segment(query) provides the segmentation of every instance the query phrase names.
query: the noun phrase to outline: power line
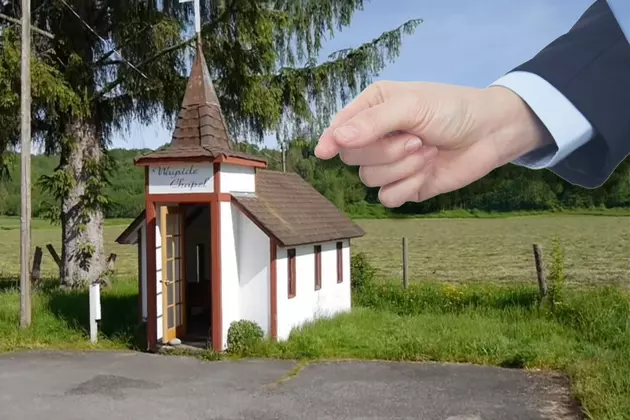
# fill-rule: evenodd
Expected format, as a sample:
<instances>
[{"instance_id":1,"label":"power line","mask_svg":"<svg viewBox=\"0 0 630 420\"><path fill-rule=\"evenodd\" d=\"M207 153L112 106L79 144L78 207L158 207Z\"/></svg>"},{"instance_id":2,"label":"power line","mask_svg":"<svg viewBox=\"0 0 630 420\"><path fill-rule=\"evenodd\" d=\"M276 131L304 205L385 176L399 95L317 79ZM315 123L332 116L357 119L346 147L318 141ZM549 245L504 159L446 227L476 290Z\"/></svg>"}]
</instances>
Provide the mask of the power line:
<instances>
[{"instance_id":1,"label":"power line","mask_svg":"<svg viewBox=\"0 0 630 420\"><path fill-rule=\"evenodd\" d=\"M61 1L89 31L95 35L102 43L107 44L107 41L98 34L80 15L76 12L72 6L68 4L65 0L61 0ZM130 67L137 72L144 78L148 80L148 77L129 61L125 59L122 55L115 47L111 49L118 55L120 59Z\"/></svg>"}]
</instances>

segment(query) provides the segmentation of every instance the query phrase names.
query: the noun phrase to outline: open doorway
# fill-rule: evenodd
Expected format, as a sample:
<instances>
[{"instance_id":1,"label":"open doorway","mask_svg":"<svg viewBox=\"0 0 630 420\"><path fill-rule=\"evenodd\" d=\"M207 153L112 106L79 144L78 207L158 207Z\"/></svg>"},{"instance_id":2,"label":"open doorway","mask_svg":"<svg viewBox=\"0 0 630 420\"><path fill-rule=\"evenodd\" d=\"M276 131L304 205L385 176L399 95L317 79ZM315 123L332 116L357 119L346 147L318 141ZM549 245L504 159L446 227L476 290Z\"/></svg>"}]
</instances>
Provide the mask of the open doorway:
<instances>
[{"instance_id":1,"label":"open doorway","mask_svg":"<svg viewBox=\"0 0 630 420\"><path fill-rule=\"evenodd\" d=\"M208 347L212 336L211 325L212 312L211 301L210 238L210 205L183 205L160 206L160 220L162 267L161 271L163 319L163 343L171 343L175 338L186 344L201 347Z\"/></svg>"},{"instance_id":2,"label":"open doorway","mask_svg":"<svg viewBox=\"0 0 630 420\"><path fill-rule=\"evenodd\" d=\"M182 212L184 216L184 238L183 242L184 254L184 265L186 285L185 294L187 327L182 339L186 344L205 347L210 345L210 340L212 336L211 325L211 315L212 311L211 300L210 219L210 206L206 204L182 205Z\"/></svg>"}]
</instances>

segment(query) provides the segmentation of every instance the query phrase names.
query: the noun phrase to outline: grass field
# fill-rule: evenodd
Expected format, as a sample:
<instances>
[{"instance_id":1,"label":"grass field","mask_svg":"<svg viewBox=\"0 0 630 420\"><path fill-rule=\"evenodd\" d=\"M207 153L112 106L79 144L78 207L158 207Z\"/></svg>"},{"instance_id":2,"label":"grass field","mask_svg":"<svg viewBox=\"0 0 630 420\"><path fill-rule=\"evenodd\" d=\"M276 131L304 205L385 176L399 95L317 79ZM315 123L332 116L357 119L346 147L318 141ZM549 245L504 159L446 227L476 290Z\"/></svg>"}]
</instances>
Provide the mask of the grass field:
<instances>
[{"instance_id":1,"label":"grass field","mask_svg":"<svg viewBox=\"0 0 630 420\"><path fill-rule=\"evenodd\" d=\"M541 215L509 218L479 219L414 219L392 220L364 220L359 222L368 235L355 241L353 251L364 251L384 277L391 279L402 279L402 238L406 235L409 245L409 277L415 280L429 279L452 282L535 282L536 276L532 253L532 244L537 243L550 248L553 236L558 236L565 251L567 283L580 285L609 284L630 287L630 217L609 217L576 215L560 216Z\"/></svg>"},{"instance_id":2,"label":"grass field","mask_svg":"<svg viewBox=\"0 0 630 420\"><path fill-rule=\"evenodd\" d=\"M0 279L19 275L19 259L20 223L19 218L11 217L0 217ZM107 253L116 253L118 256L116 264L117 268L117 274L121 277L135 277L137 272L137 255L135 246L123 246L116 244L115 240L131 221L126 219L110 219L105 222L104 239ZM33 250L37 245L43 249L42 270L42 276L47 277L58 276L58 270L51 256L45 248L46 244L53 244L58 253L61 254L61 239L60 228L52 225L46 221L34 219L32 223L32 231L31 240Z\"/></svg>"},{"instance_id":3,"label":"grass field","mask_svg":"<svg viewBox=\"0 0 630 420\"><path fill-rule=\"evenodd\" d=\"M440 218L388 220L361 220L357 222L367 231L366 236L353 241L353 251L364 251L384 278L400 279L402 275L402 260L401 244L403 235L408 238L410 278L417 280L434 280L452 282L535 282L535 271L532 254L532 243L550 246L552 237L557 236L565 250L567 279L568 284L588 285L599 284L619 285L630 289L630 217L611 217L576 215L557 216L540 215L508 218L452 219ZM19 271L19 218L0 218L0 277L16 276ZM105 229L105 243L107 251L118 254L117 273L120 277L135 277L137 272L136 247L118 245L114 241L130 221L126 220L108 220ZM58 227L52 227L44 221L36 220L33 225L32 243L42 247L51 242L60 251L60 236ZM44 275L55 276L57 267L45 250L42 268Z\"/></svg>"}]
</instances>

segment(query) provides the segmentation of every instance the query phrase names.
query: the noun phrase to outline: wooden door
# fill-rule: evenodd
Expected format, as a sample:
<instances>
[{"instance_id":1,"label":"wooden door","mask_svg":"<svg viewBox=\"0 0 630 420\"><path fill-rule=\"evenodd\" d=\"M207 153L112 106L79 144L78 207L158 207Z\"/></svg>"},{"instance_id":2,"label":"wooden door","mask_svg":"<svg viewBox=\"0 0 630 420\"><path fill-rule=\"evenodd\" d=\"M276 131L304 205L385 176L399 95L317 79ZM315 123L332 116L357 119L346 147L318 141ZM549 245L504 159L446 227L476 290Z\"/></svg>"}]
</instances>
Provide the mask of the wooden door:
<instances>
[{"instance_id":1,"label":"wooden door","mask_svg":"<svg viewBox=\"0 0 630 420\"><path fill-rule=\"evenodd\" d=\"M185 290L186 284L184 280L183 237L183 213L178 206L161 206L162 253L162 280L164 336L163 341L167 343L177 337L181 338L186 332Z\"/></svg>"}]
</instances>

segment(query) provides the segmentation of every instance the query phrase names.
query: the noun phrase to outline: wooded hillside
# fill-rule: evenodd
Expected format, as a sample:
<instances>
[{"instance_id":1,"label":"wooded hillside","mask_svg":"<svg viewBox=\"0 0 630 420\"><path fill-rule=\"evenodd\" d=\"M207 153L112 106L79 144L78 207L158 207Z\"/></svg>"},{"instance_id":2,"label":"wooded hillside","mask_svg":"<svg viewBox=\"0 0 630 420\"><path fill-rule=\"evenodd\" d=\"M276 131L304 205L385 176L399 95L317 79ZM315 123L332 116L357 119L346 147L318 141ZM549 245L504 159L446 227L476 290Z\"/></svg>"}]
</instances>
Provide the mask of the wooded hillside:
<instances>
[{"instance_id":1,"label":"wooded hillside","mask_svg":"<svg viewBox=\"0 0 630 420\"><path fill-rule=\"evenodd\" d=\"M429 213L443 210L462 209L494 211L542 210L602 207L630 207L630 160L626 160L603 187L593 190L582 189L565 182L547 170L534 171L511 165L498 169L483 179L459 191L443 195L423 203L408 204L391 212L398 214ZM352 216L387 216L388 211L378 204L377 195L378 189L367 188L360 182L357 169L348 167L336 159L331 161L320 161L312 154L313 144L307 141L296 140L292 143L287 155L287 170L297 172L338 206ZM106 217L126 218L135 217L144 207L144 169L133 167L133 158L146 151L115 149L110 152L115 168L109 176L108 194L111 202L106 211ZM19 160L16 155L11 164L11 179L0 182L0 215L18 215L20 206L19 189ZM47 217L56 204L52 197L46 195L39 186L35 185L33 191L33 213L35 217ZM58 163L58 157L34 156L32 162L34 183L43 175L50 175ZM265 155L272 169L281 170L281 155L277 150L261 149L249 144L240 144L241 148L251 153Z\"/></svg>"}]
</instances>

